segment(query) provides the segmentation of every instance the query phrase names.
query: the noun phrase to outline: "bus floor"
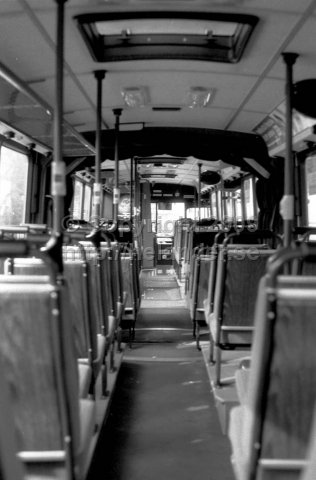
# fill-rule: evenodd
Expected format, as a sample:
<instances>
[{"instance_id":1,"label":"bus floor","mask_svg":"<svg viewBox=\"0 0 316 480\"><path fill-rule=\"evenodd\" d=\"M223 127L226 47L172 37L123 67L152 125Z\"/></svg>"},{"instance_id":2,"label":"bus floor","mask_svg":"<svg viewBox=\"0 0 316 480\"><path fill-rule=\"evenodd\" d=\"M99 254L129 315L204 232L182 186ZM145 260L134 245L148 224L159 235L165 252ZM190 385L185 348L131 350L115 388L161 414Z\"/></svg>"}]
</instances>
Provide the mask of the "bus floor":
<instances>
[{"instance_id":1,"label":"bus floor","mask_svg":"<svg viewBox=\"0 0 316 480\"><path fill-rule=\"evenodd\" d=\"M122 364L107 420L103 427L89 473L88 480L234 480L230 460L230 448L228 439L222 432L202 354L196 349L188 311L180 299L174 301L172 307L167 300L165 307L161 307L159 300L155 300L151 306L145 301L146 307L141 306L136 325L135 341L132 348L126 347ZM156 288L152 282L150 287L158 290L163 285L158 281ZM155 306L155 301L159 301L159 307ZM170 289L174 287L170 281Z\"/></svg>"}]
</instances>

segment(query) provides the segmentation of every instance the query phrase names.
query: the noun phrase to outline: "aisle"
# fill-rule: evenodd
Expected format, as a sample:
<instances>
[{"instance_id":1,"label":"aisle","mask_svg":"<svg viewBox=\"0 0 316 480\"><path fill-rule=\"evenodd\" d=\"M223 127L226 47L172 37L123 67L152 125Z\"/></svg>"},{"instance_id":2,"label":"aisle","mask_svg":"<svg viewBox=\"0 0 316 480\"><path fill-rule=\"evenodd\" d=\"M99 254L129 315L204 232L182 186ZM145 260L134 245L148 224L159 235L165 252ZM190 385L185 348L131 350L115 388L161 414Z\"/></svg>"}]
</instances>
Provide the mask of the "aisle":
<instances>
[{"instance_id":1,"label":"aisle","mask_svg":"<svg viewBox=\"0 0 316 480\"><path fill-rule=\"evenodd\" d=\"M90 480L233 480L228 440L222 434L207 375L201 355L192 344L177 343L170 345L137 345L127 354L122 366L109 418L103 432L89 479Z\"/></svg>"},{"instance_id":2,"label":"aisle","mask_svg":"<svg viewBox=\"0 0 316 480\"><path fill-rule=\"evenodd\" d=\"M230 459L230 449L228 439L222 433L213 397L210 392L210 385L202 354L198 351L192 338L192 327L188 311L183 304L183 299L181 294L170 306L166 301L154 300L163 304L155 308L146 300L140 311L136 324L135 342L132 348L126 348L109 417L100 436L100 440L91 468L88 480L234 480ZM150 273L145 278L152 278L145 284L157 299L163 290L176 288L173 277L158 279Z\"/></svg>"},{"instance_id":3,"label":"aisle","mask_svg":"<svg viewBox=\"0 0 316 480\"><path fill-rule=\"evenodd\" d=\"M174 269L169 266L162 266L154 269L144 270L141 273L140 279L141 293L142 291L141 302L142 308L147 308L162 309L169 308L186 308L186 301L184 297L184 285L180 284L176 276Z\"/></svg>"}]
</instances>

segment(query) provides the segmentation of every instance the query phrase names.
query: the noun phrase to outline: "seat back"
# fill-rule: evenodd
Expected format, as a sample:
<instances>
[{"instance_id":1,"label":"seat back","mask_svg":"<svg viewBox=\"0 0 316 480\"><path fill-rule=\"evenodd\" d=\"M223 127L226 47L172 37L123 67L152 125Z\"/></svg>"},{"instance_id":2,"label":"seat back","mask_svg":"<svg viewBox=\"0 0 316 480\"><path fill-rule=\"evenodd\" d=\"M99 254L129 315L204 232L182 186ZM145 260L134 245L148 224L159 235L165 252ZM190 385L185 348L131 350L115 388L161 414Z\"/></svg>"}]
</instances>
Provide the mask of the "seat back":
<instances>
[{"instance_id":1,"label":"seat back","mask_svg":"<svg viewBox=\"0 0 316 480\"><path fill-rule=\"evenodd\" d=\"M92 358L95 354L96 350L96 341L93 331L92 319L89 314L89 305L87 280L88 280L87 264L83 258L79 247L73 246L63 247L64 270L64 276L67 286L69 307L66 308L69 313L72 325L77 358L89 358L92 350ZM7 273L19 275L47 275L49 268L41 258L15 258L9 260L6 265L6 269Z\"/></svg>"},{"instance_id":2,"label":"seat back","mask_svg":"<svg viewBox=\"0 0 316 480\"><path fill-rule=\"evenodd\" d=\"M127 311L132 310L135 315L136 311L137 313L139 300L138 295L138 291L137 280L136 278L137 274L135 262L133 258L133 252L123 253L121 258L121 262L123 283L123 288L126 293L126 297L125 310ZM125 314L123 312L123 320Z\"/></svg>"},{"instance_id":3,"label":"seat back","mask_svg":"<svg viewBox=\"0 0 316 480\"><path fill-rule=\"evenodd\" d=\"M52 451L66 451L65 440L67 436L71 437L74 452L78 452L80 443L79 414L79 394L77 365L71 324L67 315L68 301L68 293L65 287L58 287L52 284L47 276L3 275L0 279L0 317L1 325L0 348L0 360L3 364L6 378L9 383L11 404L13 411L18 450L23 452Z\"/></svg>"},{"instance_id":4,"label":"seat back","mask_svg":"<svg viewBox=\"0 0 316 480\"><path fill-rule=\"evenodd\" d=\"M194 265L192 288L192 300L190 303L190 312L192 320L199 319L198 311L203 313L204 307L203 303L206 297L207 297L208 287L209 274L212 256L206 255L201 254L196 256L195 260ZM204 319L204 315L202 315L200 319Z\"/></svg>"},{"instance_id":5,"label":"seat back","mask_svg":"<svg viewBox=\"0 0 316 480\"><path fill-rule=\"evenodd\" d=\"M0 410L2 413L0 416L0 478L4 480L23 480L24 474L21 461L17 457L17 449L16 440L14 432L14 418L11 406L11 402L9 394L8 383L5 378L5 372L0 361L0 376L1 380L0 399Z\"/></svg>"},{"instance_id":6,"label":"seat back","mask_svg":"<svg viewBox=\"0 0 316 480\"><path fill-rule=\"evenodd\" d=\"M314 345L316 334L315 314L316 310L316 278L283 275L278 277L276 285L272 289L266 276L262 278L259 285L255 317L255 330L251 356L251 365L246 395L242 406L232 412L230 429L235 470L239 479L246 480L298 480L307 455L307 448L310 436L311 424L316 398L316 385L312 380L316 366L316 357ZM237 413L242 416L237 423Z\"/></svg>"},{"instance_id":7,"label":"seat back","mask_svg":"<svg viewBox=\"0 0 316 480\"><path fill-rule=\"evenodd\" d=\"M316 362L316 352L315 348L316 332L316 278L309 282L307 278L294 276L290 285L282 285L282 276L275 292L275 299L270 300L268 315L275 314L275 319L268 331L269 338L270 354L264 379L265 389L265 404L264 415L261 421L261 451L259 463L259 470L265 471L274 459L289 460L302 460L306 458L307 448L310 434L311 420L316 399L316 383L310 380L315 376ZM292 473L292 478L298 478L298 471Z\"/></svg>"},{"instance_id":8,"label":"seat back","mask_svg":"<svg viewBox=\"0 0 316 480\"><path fill-rule=\"evenodd\" d=\"M259 281L264 274L268 258L276 251L254 246L246 246L246 248L224 248L220 250L218 260L216 286L214 301L214 311L220 333L217 337L217 342L221 344L250 344L252 335L251 331L254 324L255 305Z\"/></svg>"},{"instance_id":9,"label":"seat back","mask_svg":"<svg viewBox=\"0 0 316 480\"><path fill-rule=\"evenodd\" d=\"M84 247L85 254L88 265L89 277L88 288L90 301L89 303L90 313L97 321L97 332L108 336L109 328L109 315L111 315L112 309L110 293L107 286L105 279L109 277L104 273L109 270L107 257L97 250L91 242L84 241L79 243Z\"/></svg>"}]
</instances>

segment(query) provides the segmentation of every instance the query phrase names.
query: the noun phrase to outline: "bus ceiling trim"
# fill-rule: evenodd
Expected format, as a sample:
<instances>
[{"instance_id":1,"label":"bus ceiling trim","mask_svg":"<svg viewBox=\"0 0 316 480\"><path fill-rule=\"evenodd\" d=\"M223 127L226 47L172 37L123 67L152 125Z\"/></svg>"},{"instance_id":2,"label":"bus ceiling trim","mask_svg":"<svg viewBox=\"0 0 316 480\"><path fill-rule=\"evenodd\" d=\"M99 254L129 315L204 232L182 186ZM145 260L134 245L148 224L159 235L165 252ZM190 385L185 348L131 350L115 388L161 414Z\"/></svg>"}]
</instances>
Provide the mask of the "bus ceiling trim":
<instances>
[{"instance_id":1,"label":"bus ceiling trim","mask_svg":"<svg viewBox=\"0 0 316 480\"><path fill-rule=\"evenodd\" d=\"M36 140L27 134L13 127L2 121L0 121L0 136L4 136L4 142L7 142L10 147L22 152L25 153L25 151L30 149L31 145L33 146L33 149L42 154L45 155L52 151L52 148ZM10 132L10 135L7 134Z\"/></svg>"},{"instance_id":2,"label":"bus ceiling trim","mask_svg":"<svg viewBox=\"0 0 316 480\"><path fill-rule=\"evenodd\" d=\"M141 158L166 155L186 158L191 156L200 161L206 161L205 165L221 160L226 163L240 167L245 170L246 165L243 158L253 158L268 169L269 157L267 146L262 136L257 133L249 133L202 128L162 127L147 127L140 131L128 132L120 132L120 141L119 158L123 160L132 156ZM103 158L114 160L114 145L115 131L111 130L102 130L102 154ZM95 132L91 131L86 133L87 139L94 144Z\"/></svg>"}]
</instances>

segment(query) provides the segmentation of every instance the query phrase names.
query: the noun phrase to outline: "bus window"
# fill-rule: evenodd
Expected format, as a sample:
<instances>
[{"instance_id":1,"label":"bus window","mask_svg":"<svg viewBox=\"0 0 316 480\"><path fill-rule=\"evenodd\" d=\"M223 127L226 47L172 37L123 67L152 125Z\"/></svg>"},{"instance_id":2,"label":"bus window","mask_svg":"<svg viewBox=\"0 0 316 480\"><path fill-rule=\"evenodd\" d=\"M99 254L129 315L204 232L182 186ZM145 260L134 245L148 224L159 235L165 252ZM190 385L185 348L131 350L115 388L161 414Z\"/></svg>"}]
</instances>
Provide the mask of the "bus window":
<instances>
[{"instance_id":1,"label":"bus window","mask_svg":"<svg viewBox=\"0 0 316 480\"><path fill-rule=\"evenodd\" d=\"M222 220L222 193L219 189L217 192L217 198L218 216L218 220Z\"/></svg>"},{"instance_id":2,"label":"bus window","mask_svg":"<svg viewBox=\"0 0 316 480\"><path fill-rule=\"evenodd\" d=\"M307 199L306 197L307 205L307 222L308 226L316 227L316 155L306 158L305 167L305 176Z\"/></svg>"},{"instance_id":3,"label":"bus window","mask_svg":"<svg viewBox=\"0 0 316 480\"><path fill-rule=\"evenodd\" d=\"M174 222L180 218L184 218L185 212L185 204L180 202L168 202L168 204L161 203L157 205L156 203L151 203L152 223L156 223L157 227L158 228L154 227L154 231L160 236L174 236ZM168 205L167 209L160 207L165 207ZM172 208L170 210L169 204Z\"/></svg>"},{"instance_id":4,"label":"bus window","mask_svg":"<svg viewBox=\"0 0 316 480\"><path fill-rule=\"evenodd\" d=\"M211 193L211 214L212 218L218 218L217 207L217 196L215 191Z\"/></svg>"},{"instance_id":5,"label":"bus window","mask_svg":"<svg viewBox=\"0 0 316 480\"><path fill-rule=\"evenodd\" d=\"M234 201L234 216L235 220L240 221L244 220L243 219L242 210L241 193L241 189L237 189L234 193L233 199Z\"/></svg>"},{"instance_id":6,"label":"bus window","mask_svg":"<svg viewBox=\"0 0 316 480\"><path fill-rule=\"evenodd\" d=\"M232 221L233 217L233 194L232 192L228 192L226 191L223 198L224 200L224 216L225 220L230 221Z\"/></svg>"},{"instance_id":7,"label":"bus window","mask_svg":"<svg viewBox=\"0 0 316 480\"><path fill-rule=\"evenodd\" d=\"M255 216L255 210L254 193L254 189L253 178L251 177L246 179L245 179L243 183L243 197L244 209L245 219L248 220L254 220Z\"/></svg>"},{"instance_id":8,"label":"bus window","mask_svg":"<svg viewBox=\"0 0 316 480\"><path fill-rule=\"evenodd\" d=\"M83 218L85 221L89 221L90 220L91 208L91 186L86 184L84 186L84 192L83 211Z\"/></svg>"},{"instance_id":9,"label":"bus window","mask_svg":"<svg viewBox=\"0 0 316 480\"><path fill-rule=\"evenodd\" d=\"M75 180L74 191L73 205L72 212L72 216L76 219L81 219L82 210L83 194L83 184L81 181Z\"/></svg>"},{"instance_id":10,"label":"bus window","mask_svg":"<svg viewBox=\"0 0 316 480\"><path fill-rule=\"evenodd\" d=\"M25 222L26 199L27 189L28 165L28 156L25 154L9 148L2 146L0 150L0 224L5 225L18 225L21 223Z\"/></svg>"}]
</instances>

